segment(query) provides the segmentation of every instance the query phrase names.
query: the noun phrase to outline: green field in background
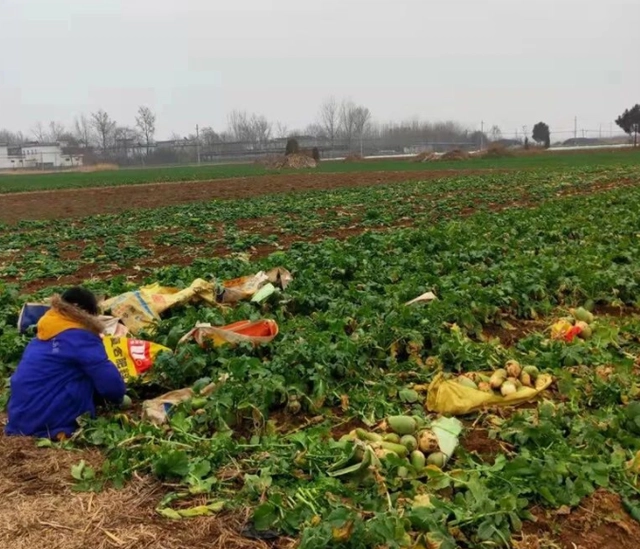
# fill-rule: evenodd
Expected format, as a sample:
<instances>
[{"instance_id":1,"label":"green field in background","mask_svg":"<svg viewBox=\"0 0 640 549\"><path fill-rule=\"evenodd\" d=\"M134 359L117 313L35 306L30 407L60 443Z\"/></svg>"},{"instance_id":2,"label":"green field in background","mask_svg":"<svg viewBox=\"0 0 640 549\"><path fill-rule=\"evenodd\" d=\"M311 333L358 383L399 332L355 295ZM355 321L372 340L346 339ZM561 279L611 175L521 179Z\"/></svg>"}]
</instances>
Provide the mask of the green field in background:
<instances>
[{"instance_id":1,"label":"green field in background","mask_svg":"<svg viewBox=\"0 0 640 549\"><path fill-rule=\"evenodd\" d=\"M67 172L26 175L0 174L0 193L87 187L131 185L150 183L189 181L201 181L264 175L278 173L295 173L297 170L268 170L258 164L226 164L220 165L140 168L126 168L118 170L88 173L77 173ZM589 151L554 152L509 157L472 159L463 161L415 163L408 159L386 159L347 163L340 161L330 161L322 162L318 169L309 173L342 173L388 171L408 171L498 169L559 168L601 165L628 165L640 163L640 150L599 150Z\"/></svg>"}]
</instances>

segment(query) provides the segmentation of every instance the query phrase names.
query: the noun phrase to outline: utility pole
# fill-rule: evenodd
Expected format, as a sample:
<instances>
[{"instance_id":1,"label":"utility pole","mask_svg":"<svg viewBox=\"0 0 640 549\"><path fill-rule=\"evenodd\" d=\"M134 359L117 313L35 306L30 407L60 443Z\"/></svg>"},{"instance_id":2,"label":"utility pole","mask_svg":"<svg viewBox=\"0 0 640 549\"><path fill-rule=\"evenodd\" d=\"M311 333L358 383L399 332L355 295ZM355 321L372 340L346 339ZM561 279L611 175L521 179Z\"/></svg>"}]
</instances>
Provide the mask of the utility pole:
<instances>
[{"instance_id":1,"label":"utility pole","mask_svg":"<svg viewBox=\"0 0 640 549\"><path fill-rule=\"evenodd\" d=\"M575 116L574 119L574 139L577 139L577 116Z\"/></svg>"},{"instance_id":2,"label":"utility pole","mask_svg":"<svg viewBox=\"0 0 640 549\"><path fill-rule=\"evenodd\" d=\"M480 150L482 151L484 148L484 121L481 121L481 126L480 145Z\"/></svg>"},{"instance_id":3,"label":"utility pole","mask_svg":"<svg viewBox=\"0 0 640 549\"><path fill-rule=\"evenodd\" d=\"M196 137L197 157L197 163L199 166L201 161L200 156L200 152L199 133L199 126L200 125L196 124Z\"/></svg>"}]
</instances>

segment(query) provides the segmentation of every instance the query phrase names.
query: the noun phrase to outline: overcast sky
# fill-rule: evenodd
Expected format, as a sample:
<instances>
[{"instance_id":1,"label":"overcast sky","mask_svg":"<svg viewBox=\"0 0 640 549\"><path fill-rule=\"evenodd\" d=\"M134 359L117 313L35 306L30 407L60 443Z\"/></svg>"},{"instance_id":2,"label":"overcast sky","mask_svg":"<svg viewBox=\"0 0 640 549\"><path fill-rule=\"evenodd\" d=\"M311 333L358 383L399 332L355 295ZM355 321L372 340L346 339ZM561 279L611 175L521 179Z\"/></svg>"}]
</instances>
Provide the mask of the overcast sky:
<instances>
[{"instance_id":1,"label":"overcast sky","mask_svg":"<svg viewBox=\"0 0 640 549\"><path fill-rule=\"evenodd\" d=\"M640 101L640 0L85 0L0 0L0 128L29 130L39 121L57 120L70 125L75 115L103 108L122 125L133 125L137 106L145 104L157 112L157 138L168 138L172 131L186 135L197 125L224 129L229 111L239 108L257 112L296 128L312 122L325 96L348 97L369 107L377 121L397 120L417 116L424 120L456 119L471 128L496 124L507 134L544 119L554 130L571 130L576 115L579 128L609 130L611 121L625 108Z\"/></svg>"}]
</instances>

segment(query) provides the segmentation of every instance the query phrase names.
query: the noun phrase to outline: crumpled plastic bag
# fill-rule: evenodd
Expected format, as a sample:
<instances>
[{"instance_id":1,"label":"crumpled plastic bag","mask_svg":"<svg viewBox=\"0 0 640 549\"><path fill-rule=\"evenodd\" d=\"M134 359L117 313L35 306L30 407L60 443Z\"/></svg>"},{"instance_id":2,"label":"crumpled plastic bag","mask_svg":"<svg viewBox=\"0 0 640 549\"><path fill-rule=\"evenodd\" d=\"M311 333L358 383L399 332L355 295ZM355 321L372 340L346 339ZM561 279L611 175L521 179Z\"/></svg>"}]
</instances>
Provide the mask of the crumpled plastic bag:
<instances>
[{"instance_id":1,"label":"crumpled plastic bag","mask_svg":"<svg viewBox=\"0 0 640 549\"><path fill-rule=\"evenodd\" d=\"M151 369L159 353L164 352L173 352L168 348L152 342L137 339L122 337L105 336L102 340L108 357L116 366L126 380L131 380L140 377Z\"/></svg>"},{"instance_id":2,"label":"crumpled plastic bag","mask_svg":"<svg viewBox=\"0 0 640 549\"><path fill-rule=\"evenodd\" d=\"M293 278L290 272L283 268L275 268L266 272L262 271L253 275L238 278L222 282L223 287L221 292L217 297L217 302L224 304L231 304L250 299L260 291L261 289L269 284L279 287L284 290L289 285Z\"/></svg>"},{"instance_id":3,"label":"crumpled plastic bag","mask_svg":"<svg viewBox=\"0 0 640 549\"><path fill-rule=\"evenodd\" d=\"M97 318L102 322L104 327L103 334L108 336L121 337L126 337L129 333L128 328L123 324L119 318L105 315L102 315Z\"/></svg>"},{"instance_id":4,"label":"crumpled plastic bag","mask_svg":"<svg viewBox=\"0 0 640 549\"><path fill-rule=\"evenodd\" d=\"M18 320L17 327L20 333L26 333L28 329L36 325L40 319L51 307L49 304L43 303L25 303L21 309Z\"/></svg>"},{"instance_id":5,"label":"crumpled plastic bag","mask_svg":"<svg viewBox=\"0 0 640 549\"><path fill-rule=\"evenodd\" d=\"M168 309L177 305L199 300L212 305L231 305L244 300L248 300L255 296L264 299L274 291L276 286L285 289L294 278L285 268L275 268L267 272L262 271L256 274L222 282L219 289L215 283L199 279L194 280L189 287L182 290L176 288L161 286L158 282L106 300L100 303L100 307L103 312L108 312L121 319L122 323L135 335L144 330L152 332L155 323L160 320L160 315ZM263 289L262 295L255 295Z\"/></svg>"},{"instance_id":6,"label":"crumpled plastic bag","mask_svg":"<svg viewBox=\"0 0 640 549\"><path fill-rule=\"evenodd\" d=\"M185 388L166 393L156 398L144 401L142 407L142 417L147 420L156 425L161 425L167 422L170 409L176 405L192 398L197 395L192 388ZM212 382L201 390L199 396L208 396L214 392L217 388L229 378L229 374L222 374L217 382Z\"/></svg>"},{"instance_id":7,"label":"crumpled plastic bag","mask_svg":"<svg viewBox=\"0 0 640 549\"><path fill-rule=\"evenodd\" d=\"M189 287L182 290L162 286L158 283L142 287L138 290L125 293L101 302L100 307L103 312L110 312L115 316L120 318L122 322L133 334L137 334L144 330L151 331L155 322L159 321L161 313L178 304L184 304L198 296L213 293L214 285L201 279L195 279Z\"/></svg>"},{"instance_id":8,"label":"crumpled plastic bag","mask_svg":"<svg viewBox=\"0 0 640 549\"><path fill-rule=\"evenodd\" d=\"M202 348L209 344L216 347L228 344L234 345L242 343L249 343L255 346L269 343L278 335L279 329L277 324L274 320L267 319L252 322L248 320L240 321L226 326L218 327L205 323L199 323L188 333L180 340L179 344L183 343L193 338Z\"/></svg>"},{"instance_id":9,"label":"crumpled plastic bag","mask_svg":"<svg viewBox=\"0 0 640 549\"><path fill-rule=\"evenodd\" d=\"M426 404L427 411L456 416L468 414L492 406L515 406L535 400L539 395L553 383L553 379L550 375L542 374L537 378L535 388L522 388L518 392L506 397L493 393L489 393L463 386L454 380L446 379L441 372L433 380L428 389Z\"/></svg>"},{"instance_id":10,"label":"crumpled plastic bag","mask_svg":"<svg viewBox=\"0 0 640 549\"><path fill-rule=\"evenodd\" d=\"M408 306L419 303L428 303L432 301L437 299L437 296L432 292L430 291L425 293L406 303L404 304Z\"/></svg>"}]
</instances>

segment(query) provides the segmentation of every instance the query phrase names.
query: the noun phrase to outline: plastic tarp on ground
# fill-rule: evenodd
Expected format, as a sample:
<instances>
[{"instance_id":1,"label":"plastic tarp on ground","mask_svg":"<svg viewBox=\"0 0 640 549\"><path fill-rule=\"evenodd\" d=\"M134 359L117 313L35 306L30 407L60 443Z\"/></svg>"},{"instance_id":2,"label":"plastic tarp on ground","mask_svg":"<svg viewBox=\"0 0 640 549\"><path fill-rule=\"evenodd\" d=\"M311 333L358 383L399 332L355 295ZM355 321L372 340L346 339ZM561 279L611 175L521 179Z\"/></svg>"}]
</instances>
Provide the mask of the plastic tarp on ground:
<instances>
[{"instance_id":1,"label":"plastic tarp on ground","mask_svg":"<svg viewBox=\"0 0 640 549\"><path fill-rule=\"evenodd\" d=\"M538 377L534 388L523 387L515 393L506 397L493 393L489 393L463 386L456 381L445 379L441 372L435 378L429 386L426 404L427 411L440 413L446 415L465 415L492 406L516 406L534 400L553 383L553 378L549 375L543 374Z\"/></svg>"}]
</instances>

